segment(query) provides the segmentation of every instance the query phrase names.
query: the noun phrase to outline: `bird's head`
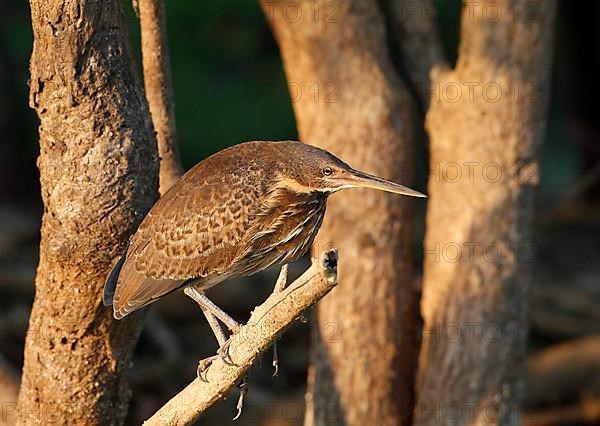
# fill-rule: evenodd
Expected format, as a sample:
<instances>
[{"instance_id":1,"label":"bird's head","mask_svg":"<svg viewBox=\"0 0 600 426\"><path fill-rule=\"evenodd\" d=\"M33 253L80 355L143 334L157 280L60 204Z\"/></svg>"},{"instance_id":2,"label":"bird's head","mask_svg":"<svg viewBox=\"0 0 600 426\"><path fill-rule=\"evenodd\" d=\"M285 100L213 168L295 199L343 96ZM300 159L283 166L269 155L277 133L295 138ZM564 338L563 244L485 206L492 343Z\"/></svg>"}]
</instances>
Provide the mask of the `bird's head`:
<instances>
[{"instance_id":1,"label":"bird's head","mask_svg":"<svg viewBox=\"0 0 600 426\"><path fill-rule=\"evenodd\" d=\"M331 193L348 188L369 188L412 197L426 197L426 195L400 184L354 169L331 153L322 149L302 143L295 142L285 154L289 156L287 162L288 166L281 177L286 181L286 186L293 187L296 191Z\"/></svg>"}]
</instances>

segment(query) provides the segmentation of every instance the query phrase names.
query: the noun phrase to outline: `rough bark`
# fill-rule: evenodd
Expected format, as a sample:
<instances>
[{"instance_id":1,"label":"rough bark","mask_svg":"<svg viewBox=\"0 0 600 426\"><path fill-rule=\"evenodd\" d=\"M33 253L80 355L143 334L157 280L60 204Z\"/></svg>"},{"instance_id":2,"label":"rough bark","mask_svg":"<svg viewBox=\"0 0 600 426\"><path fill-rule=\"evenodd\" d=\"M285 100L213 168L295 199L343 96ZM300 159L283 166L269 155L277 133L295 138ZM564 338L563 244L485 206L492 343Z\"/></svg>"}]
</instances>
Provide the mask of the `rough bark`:
<instances>
[{"instance_id":1,"label":"rough bark","mask_svg":"<svg viewBox=\"0 0 600 426\"><path fill-rule=\"evenodd\" d=\"M130 393L126 376L141 327L139 315L116 323L112 318L111 311L102 306L101 297L104 280L114 258L122 252L127 237L135 229L158 195L158 156L147 104L133 66L120 1L62 0L31 0L31 7L34 43L31 61L30 103L40 118L40 155L38 160L44 209L35 297L26 340L24 368L19 403L19 421L24 424L121 424L125 416Z\"/></svg>"},{"instance_id":2,"label":"rough bark","mask_svg":"<svg viewBox=\"0 0 600 426\"><path fill-rule=\"evenodd\" d=\"M142 57L145 92L148 102L156 135L160 159L159 187L161 195L165 193L170 187L182 174L182 169L176 135L173 88L170 64L164 0L139 0L138 7L141 31Z\"/></svg>"},{"instance_id":3,"label":"rough bark","mask_svg":"<svg viewBox=\"0 0 600 426\"><path fill-rule=\"evenodd\" d=\"M248 323L232 336L231 346L228 351L231 358L228 364L221 359L215 360L205 373L205 380L196 379L146 421L143 425L172 426L180 426L192 424L211 406L226 395L243 377L254 363L271 347L278 337L302 315L304 311L316 303L337 285L337 252L331 250L314 260L309 269L285 289L274 291L264 303L254 309Z\"/></svg>"},{"instance_id":4,"label":"rough bark","mask_svg":"<svg viewBox=\"0 0 600 426\"><path fill-rule=\"evenodd\" d=\"M415 335L416 297L412 284L411 252L403 244L412 242L412 231L410 201L406 198L365 190L351 190L332 196L324 223L315 244L316 252L332 244L340 250L340 285L318 305L313 343L307 398L306 424L395 425L410 422L413 402L413 376L415 369ZM387 48L384 21L375 0L277 1L262 0L262 5L280 46L301 140L324 148L344 159L357 168L408 184L412 176L412 147L411 106L403 95L404 88L393 70Z\"/></svg>"},{"instance_id":5,"label":"rough bark","mask_svg":"<svg viewBox=\"0 0 600 426\"><path fill-rule=\"evenodd\" d=\"M421 308L425 322L417 383L418 387L417 424L517 424L521 422L519 407L522 392L521 375L527 331L528 298L533 264L531 222L533 214L533 193L538 180L539 149L544 136L550 77L551 47L555 1L489 1L464 3L459 56L455 70L434 70L430 106L426 121L430 139L430 169L423 293Z\"/></svg>"}]
</instances>

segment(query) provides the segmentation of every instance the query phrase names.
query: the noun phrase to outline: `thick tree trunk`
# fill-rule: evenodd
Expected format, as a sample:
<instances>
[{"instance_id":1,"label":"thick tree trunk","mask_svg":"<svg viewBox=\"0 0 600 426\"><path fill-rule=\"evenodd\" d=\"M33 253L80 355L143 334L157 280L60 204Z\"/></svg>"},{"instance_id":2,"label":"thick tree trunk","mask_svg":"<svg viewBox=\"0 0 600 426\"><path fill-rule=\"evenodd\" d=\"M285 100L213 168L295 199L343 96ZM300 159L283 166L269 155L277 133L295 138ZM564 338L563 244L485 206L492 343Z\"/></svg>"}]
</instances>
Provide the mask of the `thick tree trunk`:
<instances>
[{"instance_id":1,"label":"thick tree trunk","mask_svg":"<svg viewBox=\"0 0 600 426\"><path fill-rule=\"evenodd\" d=\"M157 140L160 159L160 176L159 183L160 193L164 194L182 174L182 169L176 135L173 88L166 25L166 14L164 0L139 0L138 4L141 33L143 68L145 92L147 97Z\"/></svg>"},{"instance_id":2,"label":"thick tree trunk","mask_svg":"<svg viewBox=\"0 0 600 426\"><path fill-rule=\"evenodd\" d=\"M133 67L120 1L60 0L31 0L34 46L31 61L30 102L41 120L39 166L43 200L45 207L41 232L40 259L36 280L36 294L26 341L24 369L19 404L19 420L25 424L120 424L126 415L129 393L126 376L141 326L139 315L116 323L112 318L111 310L103 307L101 299L103 283L112 261L123 249L127 236L135 229L158 195L158 156L147 104Z\"/></svg>"},{"instance_id":3,"label":"thick tree trunk","mask_svg":"<svg viewBox=\"0 0 600 426\"><path fill-rule=\"evenodd\" d=\"M413 401L413 377L415 369L415 335L416 297L413 287L412 259L403 244L412 242L412 217L409 199L366 190L353 190L332 196L324 224L315 244L315 251L323 251L330 243L340 248L340 285L319 304L309 375L306 424L390 425L407 424L411 417ZM301 140L324 148L346 160L353 166L410 185L412 158L411 105L390 63L383 18L375 1L368 0L278 1L262 0L263 8L273 28L282 53Z\"/></svg>"},{"instance_id":4,"label":"thick tree trunk","mask_svg":"<svg viewBox=\"0 0 600 426\"><path fill-rule=\"evenodd\" d=\"M522 421L519 410L523 356L527 333L527 313L532 264L532 238L533 194L538 178L539 149L544 136L550 77L550 66L555 0L466 2L463 9L459 58L455 69L434 72L426 124L430 137L430 173L422 312L425 322L418 378L418 402L415 413L419 424L517 424Z\"/></svg>"}]
</instances>

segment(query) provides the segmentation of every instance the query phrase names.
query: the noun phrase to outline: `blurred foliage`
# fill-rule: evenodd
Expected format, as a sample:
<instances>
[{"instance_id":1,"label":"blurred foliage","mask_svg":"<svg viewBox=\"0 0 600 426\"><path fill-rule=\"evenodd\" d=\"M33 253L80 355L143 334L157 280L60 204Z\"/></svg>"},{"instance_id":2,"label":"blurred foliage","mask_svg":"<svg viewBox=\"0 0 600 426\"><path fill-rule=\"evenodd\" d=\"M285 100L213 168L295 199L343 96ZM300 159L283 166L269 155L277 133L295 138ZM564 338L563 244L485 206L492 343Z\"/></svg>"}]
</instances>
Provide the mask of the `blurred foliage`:
<instances>
[{"instance_id":1,"label":"blurred foliage","mask_svg":"<svg viewBox=\"0 0 600 426\"><path fill-rule=\"evenodd\" d=\"M0 5L0 155L3 163L9 159L20 159L31 158L36 153L36 121L35 114L28 108L28 71L27 66L32 47L33 38L30 25L28 3L16 0L1 0Z\"/></svg>"},{"instance_id":2,"label":"blurred foliage","mask_svg":"<svg viewBox=\"0 0 600 426\"><path fill-rule=\"evenodd\" d=\"M178 136L184 164L186 168L224 147L246 140L261 139L288 139L297 138L294 119L278 49L257 3L245 0L207 1L180 0L167 2L169 42L173 72ZM32 164L37 153L36 116L28 106L27 66L32 44L28 2L20 0L1 0L0 6L0 153L3 164L26 163ZM124 9L138 66L140 62L139 45L139 24L129 1L124 1Z\"/></svg>"},{"instance_id":3,"label":"blurred foliage","mask_svg":"<svg viewBox=\"0 0 600 426\"><path fill-rule=\"evenodd\" d=\"M278 49L257 2L243 0L209 1L180 0L167 2L169 42L174 79L174 84L178 137L185 167L189 167L208 155L230 145L244 141L258 139L269 140L297 138L294 119ZM133 45L139 47L139 25L130 5L125 4Z\"/></svg>"}]
</instances>

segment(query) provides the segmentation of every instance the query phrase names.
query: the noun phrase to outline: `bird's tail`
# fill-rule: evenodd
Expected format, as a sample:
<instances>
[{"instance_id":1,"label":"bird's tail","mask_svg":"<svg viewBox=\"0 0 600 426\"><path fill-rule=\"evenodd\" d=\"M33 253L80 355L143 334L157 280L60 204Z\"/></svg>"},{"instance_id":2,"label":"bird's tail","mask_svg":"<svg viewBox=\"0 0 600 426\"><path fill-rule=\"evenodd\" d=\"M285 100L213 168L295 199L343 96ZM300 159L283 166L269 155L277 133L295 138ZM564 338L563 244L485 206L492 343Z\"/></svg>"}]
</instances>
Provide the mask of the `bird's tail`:
<instances>
[{"instance_id":1,"label":"bird's tail","mask_svg":"<svg viewBox=\"0 0 600 426\"><path fill-rule=\"evenodd\" d=\"M126 257L127 256L123 255L118 260L113 266L105 282L103 294L103 304L108 307L113 305L113 300L120 273Z\"/></svg>"}]
</instances>

